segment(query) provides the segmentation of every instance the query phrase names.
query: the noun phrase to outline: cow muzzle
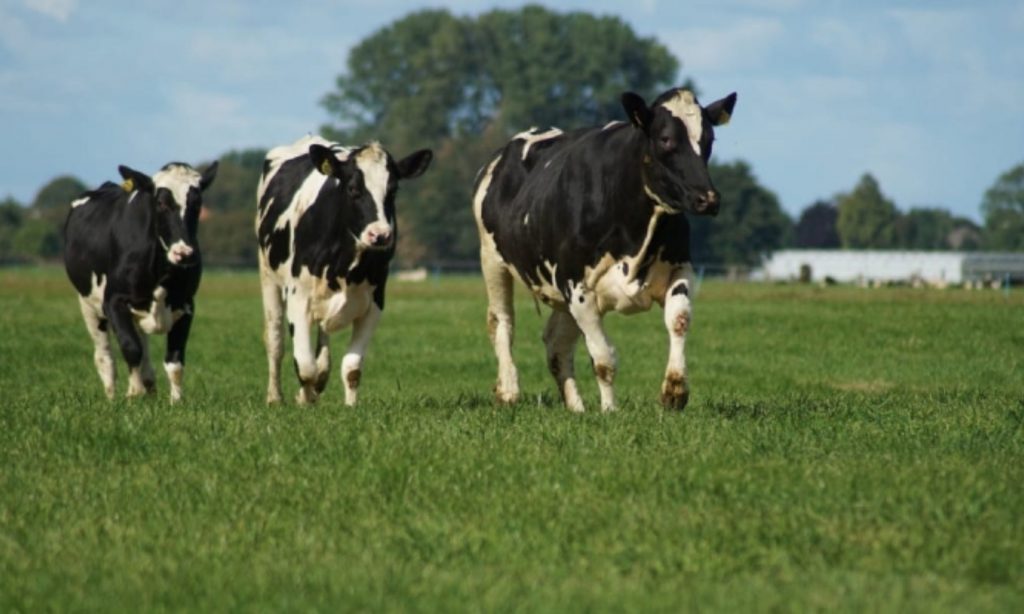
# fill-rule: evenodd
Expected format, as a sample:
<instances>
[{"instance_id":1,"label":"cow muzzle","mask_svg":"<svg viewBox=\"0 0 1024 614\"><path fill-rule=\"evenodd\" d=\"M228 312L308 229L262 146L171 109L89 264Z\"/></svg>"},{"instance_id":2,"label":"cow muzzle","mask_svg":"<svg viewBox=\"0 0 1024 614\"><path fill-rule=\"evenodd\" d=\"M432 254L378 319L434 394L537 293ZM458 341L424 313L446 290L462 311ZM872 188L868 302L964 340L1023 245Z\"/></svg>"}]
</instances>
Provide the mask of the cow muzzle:
<instances>
[{"instance_id":1,"label":"cow muzzle","mask_svg":"<svg viewBox=\"0 0 1024 614\"><path fill-rule=\"evenodd\" d=\"M386 249L392 246L394 235L393 230L390 224L379 222L375 222L366 227L362 233L360 239L363 244L369 248L374 249Z\"/></svg>"},{"instance_id":2,"label":"cow muzzle","mask_svg":"<svg viewBox=\"0 0 1024 614\"><path fill-rule=\"evenodd\" d=\"M716 190L712 189L704 192L699 192L694 198L694 213L702 215L716 216L719 210L720 204L720 198L719 194Z\"/></svg>"},{"instance_id":3,"label":"cow muzzle","mask_svg":"<svg viewBox=\"0 0 1024 614\"><path fill-rule=\"evenodd\" d=\"M194 249L183 241L179 240L167 248L167 258L170 263L175 266L187 266L191 263L192 257L194 253Z\"/></svg>"}]
</instances>

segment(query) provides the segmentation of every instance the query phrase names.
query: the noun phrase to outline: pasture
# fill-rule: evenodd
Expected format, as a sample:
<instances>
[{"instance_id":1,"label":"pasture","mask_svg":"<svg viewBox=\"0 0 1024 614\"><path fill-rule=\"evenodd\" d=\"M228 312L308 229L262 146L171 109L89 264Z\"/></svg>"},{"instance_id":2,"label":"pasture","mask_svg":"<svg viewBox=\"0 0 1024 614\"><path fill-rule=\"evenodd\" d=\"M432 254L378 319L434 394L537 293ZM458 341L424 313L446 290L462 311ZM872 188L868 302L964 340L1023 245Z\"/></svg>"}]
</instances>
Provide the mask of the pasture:
<instances>
[{"instance_id":1,"label":"pasture","mask_svg":"<svg viewBox=\"0 0 1024 614\"><path fill-rule=\"evenodd\" d=\"M667 413L656 403L668 345L660 312L605 319L619 353L619 413L596 413L597 391L582 345L576 355L582 391L591 411L579 417L563 410L544 362L540 316L518 287L516 354L525 399L511 408L491 403L495 364L484 326L483 281L473 277L390 284L384 317L365 362L359 408L345 408L337 370L347 333L335 336L333 377L319 405L268 407L257 273L207 271L199 291L181 405L171 406L160 363L156 396L132 401L104 399L73 291L59 268L0 271L0 611L80 610L605 611L1022 611L1024 605L1024 293L801 287L705 282L698 291L687 349L693 395L684 414ZM287 357L283 377L286 399L294 395L296 384ZM118 364L119 396L126 382L123 362ZM153 356L162 356L163 338L152 342Z\"/></svg>"}]
</instances>

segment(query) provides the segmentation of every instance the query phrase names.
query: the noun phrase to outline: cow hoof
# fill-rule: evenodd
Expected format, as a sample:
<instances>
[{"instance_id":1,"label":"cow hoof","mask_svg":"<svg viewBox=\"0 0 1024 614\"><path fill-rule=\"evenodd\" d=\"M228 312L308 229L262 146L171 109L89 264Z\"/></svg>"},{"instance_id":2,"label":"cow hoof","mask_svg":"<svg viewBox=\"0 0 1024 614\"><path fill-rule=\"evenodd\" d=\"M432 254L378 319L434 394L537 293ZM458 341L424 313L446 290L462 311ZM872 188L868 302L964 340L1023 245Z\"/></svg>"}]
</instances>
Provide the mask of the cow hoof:
<instances>
[{"instance_id":1,"label":"cow hoof","mask_svg":"<svg viewBox=\"0 0 1024 614\"><path fill-rule=\"evenodd\" d=\"M317 394L313 391L301 387L296 396L295 400L298 405L310 405L316 402L317 398Z\"/></svg>"},{"instance_id":2,"label":"cow hoof","mask_svg":"<svg viewBox=\"0 0 1024 614\"><path fill-rule=\"evenodd\" d=\"M667 409L682 410L686 407L689 397L689 392L688 383L684 375L677 373L668 373L664 381L661 392L661 403Z\"/></svg>"},{"instance_id":3,"label":"cow hoof","mask_svg":"<svg viewBox=\"0 0 1024 614\"><path fill-rule=\"evenodd\" d=\"M503 404L513 404L517 402L519 396L518 391L505 391L500 389L499 387L495 387L494 392L496 401Z\"/></svg>"},{"instance_id":4,"label":"cow hoof","mask_svg":"<svg viewBox=\"0 0 1024 614\"><path fill-rule=\"evenodd\" d=\"M685 392L680 395L668 395L663 393L661 396L661 403L666 409L682 411L688 403L689 393Z\"/></svg>"}]
</instances>

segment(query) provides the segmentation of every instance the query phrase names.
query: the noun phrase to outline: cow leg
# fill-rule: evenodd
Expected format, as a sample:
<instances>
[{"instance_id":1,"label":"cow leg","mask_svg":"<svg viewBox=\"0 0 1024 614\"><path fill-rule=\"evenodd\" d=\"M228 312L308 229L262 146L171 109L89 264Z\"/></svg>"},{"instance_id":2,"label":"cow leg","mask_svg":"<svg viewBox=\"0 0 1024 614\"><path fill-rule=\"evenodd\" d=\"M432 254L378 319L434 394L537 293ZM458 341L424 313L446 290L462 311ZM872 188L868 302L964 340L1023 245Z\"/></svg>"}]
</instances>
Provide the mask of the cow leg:
<instances>
[{"instance_id":1,"label":"cow leg","mask_svg":"<svg viewBox=\"0 0 1024 614\"><path fill-rule=\"evenodd\" d=\"M614 390L613 385L617 363L614 349L606 335L594 293L578 287L569 296L569 310L583 335L592 362L600 393L602 411L613 411L615 407Z\"/></svg>"},{"instance_id":2,"label":"cow leg","mask_svg":"<svg viewBox=\"0 0 1024 614\"><path fill-rule=\"evenodd\" d=\"M129 306L124 300L115 299L108 302L105 310L112 329L118 341L123 356L129 368L129 381L126 396L131 397L140 396L146 392L142 374L142 361L144 353L144 346L136 325L134 317Z\"/></svg>"},{"instance_id":3,"label":"cow leg","mask_svg":"<svg viewBox=\"0 0 1024 614\"><path fill-rule=\"evenodd\" d=\"M193 318L193 305L190 301L185 307L185 311L172 326L168 333L164 364L164 369L170 385L170 402L175 403L181 401L186 347Z\"/></svg>"},{"instance_id":4,"label":"cow leg","mask_svg":"<svg viewBox=\"0 0 1024 614\"><path fill-rule=\"evenodd\" d=\"M331 359L330 359L329 336L323 329L318 327L317 334L316 355L316 377L314 386L317 396L321 395L329 380Z\"/></svg>"},{"instance_id":5,"label":"cow leg","mask_svg":"<svg viewBox=\"0 0 1024 614\"><path fill-rule=\"evenodd\" d=\"M115 363L112 356L107 328L107 320L91 306L87 300L79 297L80 307L87 330L94 344L94 363L108 399L113 399L115 394L116 372Z\"/></svg>"},{"instance_id":6,"label":"cow leg","mask_svg":"<svg viewBox=\"0 0 1024 614\"><path fill-rule=\"evenodd\" d=\"M518 376L511 352L513 343L515 319L513 300L513 281L512 276L506 265L487 257L482 248L482 266L488 298L487 328L498 362L498 374L495 390L497 401L505 403L513 403L518 400L519 392Z\"/></svg>"},{"instance_id":7,"label":"cow leg","mask_svg":"<svg viewBox=\"0 0 1024 614\"><path fill-rule=\"evenodd\" d=\"M156 376L150 359L149 350L149 337L136 325L136 329L142 349L142 354L140 370L143 388L147 394L154 393L156 389Z\"/></svg>"},{"instance_id":8,"label":"cow leg","mask_svg":"<svg viewBox=\"0 0 1024 614\"><path fill-rule=\"evenodd\" d=\"M361 367L362 361L380 319L382 312L375 302L371 304L366 314L354 320L352 337L341 365L341 377L345 387L345 403L349 406L354 406L358 399L358 389L361 379Z\"/></svg>"},{"instance_id":9,"label":"cow leg","mask_svg":"<svg viewBox=\"0 0 1024 614\"><path fill-rule=\"evenodd\" d=\"M282 398L280 375L280 366L284 347L282 327L284 306L280 287L261 271L261 287L263 303L264 321L264 342L267 355L268 369L268 381L266 401L268 404L281 402Z\"/></svg>"},{"instance_id":10,"label":"cow leg","mask_svg":"<svg viewBox=\"0 0 1024 614\"><path fill-rule=\"evenodd\" d=\"M288 296L286 302L286 314L292 339L292 346L295 370L299 381L300 387L296 397L296 402L302 405L314 403L318 397L316 387L318 367L311 343L311 338L313 323L309 310L309 298L302 291Z\"/></svg>"},{"instance_id":11,"label":"cow leg","mask_svg":"<svg viewBox=\"0 0 1024 614\"><path fill-rule=\"evenodd\" d=\"M580 330L569 313L555 308L551 314L544 329L543 338L547 352L547 357L549 370L555 379L559 391L566 406L571 412L584 412L584 405L578 391L574 373L574 357L576 344L580 335Z\"/></svg>"},{"instance_id":12,"label":"cow leg","mask_svg":"<svg viewBox=\"0 0 1024 614\"><path fill-rule=\"evenodd\" d=\"M688 402L689 390L685 357L685 340L691 317L691 302L689 298L690 283L689 278L690 268L688 266L673 277L669 284L664 304L664 319L669 337L669 355L661 392L661 402L665 407L682 410Z\"/></svg>"}]
</instances>

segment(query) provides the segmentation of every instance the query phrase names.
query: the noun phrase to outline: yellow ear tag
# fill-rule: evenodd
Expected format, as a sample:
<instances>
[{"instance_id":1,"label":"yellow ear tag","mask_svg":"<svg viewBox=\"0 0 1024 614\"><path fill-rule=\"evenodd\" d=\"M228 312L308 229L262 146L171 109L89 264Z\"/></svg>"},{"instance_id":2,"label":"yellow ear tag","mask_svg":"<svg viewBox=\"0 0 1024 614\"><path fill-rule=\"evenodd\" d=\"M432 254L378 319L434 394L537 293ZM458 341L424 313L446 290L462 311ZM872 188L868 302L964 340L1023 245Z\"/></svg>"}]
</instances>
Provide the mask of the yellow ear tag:
<instances>
[{"instance_id":1,"label":"yellow ear tag","mask_svg":"<svg viewBox=\"0 0 1024 614\"><path fill-rule=\"evenodd\" d=\"M324 175L329 177L332 173L332 169L331 165L329 161L325 159L320 168L320 172Z\"/></svg>"},{"instance_id":2,"label":"yellow ear tag","mask_svg":"<svg viewBox=\"0 0 1024 614\"><path fill-rule=\"evenodd\" d=\"M134 183L131 178L127 178L121 183L122 187L125 191L131 193L134 189Z\"/></svg>"}]
</instances>

